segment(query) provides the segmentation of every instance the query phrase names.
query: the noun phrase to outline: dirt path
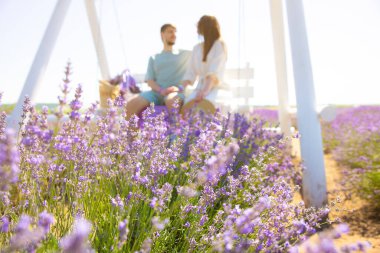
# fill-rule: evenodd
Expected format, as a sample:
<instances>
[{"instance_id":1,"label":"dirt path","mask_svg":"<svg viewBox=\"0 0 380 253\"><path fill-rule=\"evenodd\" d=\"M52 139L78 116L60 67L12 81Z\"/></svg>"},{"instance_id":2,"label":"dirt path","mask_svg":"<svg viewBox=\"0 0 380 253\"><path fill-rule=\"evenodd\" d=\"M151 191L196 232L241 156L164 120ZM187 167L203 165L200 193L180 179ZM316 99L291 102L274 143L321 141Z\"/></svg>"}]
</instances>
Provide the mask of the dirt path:
<instances>
[{"instance_id":1,"label":"dirt path","mask_svg":"<svg viewBox=\"0 0 380 253\"><path fill-rule=\"evenodd\" d=\"M353 197L352 199L345 199L344 195L339 190L339 181L348 179L342 178L341 172L342 168L338 165L331 155L327 153L324 157L326 172L326 179L329 203L338 202L331 210L329 217L332 220L336 218L340 218L342 222L346 223L350 226L350 231L348 234L337 240L338 245L348 244L360 241L369 241L373 247L367 252L372 253L380 253L380 211L375 211L363 200L357 197ZM299 145L297 140L293 142L293 153L296 157L296 161L300 161L299 153Z\"/></svg>"},{"instance_id":2,"label":"dirt path","mask_svg":"<svg viewBox=\"0 0 380 253\"><path fill-rule=\"evenodd\" d=\"M357 197L354 197L350 199L345 199L343 194L339 193L339 182L342 180L348 180L341 177L341 169L331 155L325 155L326 179L327 183L329 204L338 199L339 198L342 200L341 203L337 203L336 208L332 208L330 215L330 219L333 219L337 217L341 218L342 222L348 223L350 227L350 233L339 240L339 243L346 243L358 241L369 241L372 245L372 249L367 252L380 253L380 213L370 207L367 202Z\"/></svg>"}]
</instances>

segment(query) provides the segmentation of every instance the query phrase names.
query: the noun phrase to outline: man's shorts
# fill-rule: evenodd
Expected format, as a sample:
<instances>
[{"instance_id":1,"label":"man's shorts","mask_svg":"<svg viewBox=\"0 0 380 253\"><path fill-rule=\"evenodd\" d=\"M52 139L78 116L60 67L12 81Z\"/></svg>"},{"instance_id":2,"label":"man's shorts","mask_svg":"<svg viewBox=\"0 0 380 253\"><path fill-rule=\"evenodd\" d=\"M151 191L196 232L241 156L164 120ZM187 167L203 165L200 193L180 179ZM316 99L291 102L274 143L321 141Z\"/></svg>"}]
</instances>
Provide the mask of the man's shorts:
<instances>
[{"instance_id":1,"label":"man's shorts","mask_svg":"<svg viewBox=\"0 0 380 253\"><path fill-rule=\"evenodd\" d=\"M148 103L153 103L156 105L165 105L165 100L167 99L166 95L165 97L161 95L154 91L146 91L139 94L141 96L148 101L150 102ZM185 97L183 93L178 93L179 98L183 101L184 101Z\"/></svg>"}]
</instances>

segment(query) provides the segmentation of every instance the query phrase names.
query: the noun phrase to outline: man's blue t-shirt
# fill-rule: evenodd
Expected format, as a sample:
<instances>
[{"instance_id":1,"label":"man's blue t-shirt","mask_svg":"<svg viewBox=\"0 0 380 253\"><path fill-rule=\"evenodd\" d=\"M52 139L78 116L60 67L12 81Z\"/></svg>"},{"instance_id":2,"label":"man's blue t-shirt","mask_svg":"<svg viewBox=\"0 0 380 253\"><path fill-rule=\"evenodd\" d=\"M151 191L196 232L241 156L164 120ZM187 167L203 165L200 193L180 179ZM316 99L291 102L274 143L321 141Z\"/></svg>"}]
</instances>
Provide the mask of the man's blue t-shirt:
<instances>
[{"instance_id":1,"label":"man's blue t-shirt","mask_svg":"<svg viewBox=\"0 0 380 253\"><path fill-rule=\"evenodd\" d=\"M175 50L171 51L164 51L149 58L149 62L145 78L145 81L153 80L160 86L164 88L172 86L178 86L183 79L185 73L191 57L191 51L185 50Z\"/></svg>"}]
</instances>

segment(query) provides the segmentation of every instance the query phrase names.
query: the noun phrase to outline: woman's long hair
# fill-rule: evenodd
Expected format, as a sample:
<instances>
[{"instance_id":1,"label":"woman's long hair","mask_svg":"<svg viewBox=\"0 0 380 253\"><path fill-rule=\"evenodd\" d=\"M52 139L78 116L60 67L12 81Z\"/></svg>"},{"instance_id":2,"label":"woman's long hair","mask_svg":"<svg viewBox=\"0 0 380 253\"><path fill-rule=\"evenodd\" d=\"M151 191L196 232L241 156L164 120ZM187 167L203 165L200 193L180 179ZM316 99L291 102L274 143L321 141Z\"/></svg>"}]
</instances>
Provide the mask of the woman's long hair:
<instances>
[{"instance_id":1,"label":"woman's long hair","mask_svg":"<svg viewBox=\"0 0 380 253\"><path fill-rule=\"evenodd\" d=\"M221 37L219 24L216 18L213 16L203 15L198 22L197 28L198 30L198 34L202 35L204 37L203 56L203 62L205 62L207 58L207 56L213 45L215 41L219 39Z\"/></svg>"}]
</instances>

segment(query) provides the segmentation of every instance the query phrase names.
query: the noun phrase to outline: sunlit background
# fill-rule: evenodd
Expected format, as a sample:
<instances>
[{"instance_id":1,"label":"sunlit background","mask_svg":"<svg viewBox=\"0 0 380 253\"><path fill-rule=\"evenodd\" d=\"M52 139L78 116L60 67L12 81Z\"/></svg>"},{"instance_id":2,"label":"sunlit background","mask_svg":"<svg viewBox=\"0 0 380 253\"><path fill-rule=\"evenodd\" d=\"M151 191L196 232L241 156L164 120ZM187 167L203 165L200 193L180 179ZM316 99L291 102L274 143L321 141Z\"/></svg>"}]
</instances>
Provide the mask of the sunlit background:
<instances>
[{"instance_id":1,"label":"sunlit background","mask_svg":"<svg viewBox=\"0 0 380 253\"><path fill-rule=\"evenodd\" d=\"M227 44L229 52L227 68L244 68L247 63L254 69L254 105L277 105L277 97L269 1L263 0L179 0L96 0L96 4L100 21L111 74L116 75L127 67L134 73L144 73L149 56L162 50L159 31L161 25L168 22L177 25L177 48L190 49L199 41L195 25L199 18L204 14L215 15L220 22L223 37ZM380 84L380 0L303 0L307 24L317 101L318 104L379 104ZM4 92L3 103L16 103L46 27L57 1L49 0L30 1L26 0L0 0L0 91ZM84 102L88 103L99 99L98 84L100 73L85 8L84 1L74 0L71 4L48 65L44 79L37 90L36 103L56 103L64 68L69 58L72 63L73 69L72 84L82 83L85 92ZM291 69L289 64L289 81L290 103L295 105L295 97ZM288 60L290 65L289 43L287 38Z\"/></svg>"}]
</instances>

